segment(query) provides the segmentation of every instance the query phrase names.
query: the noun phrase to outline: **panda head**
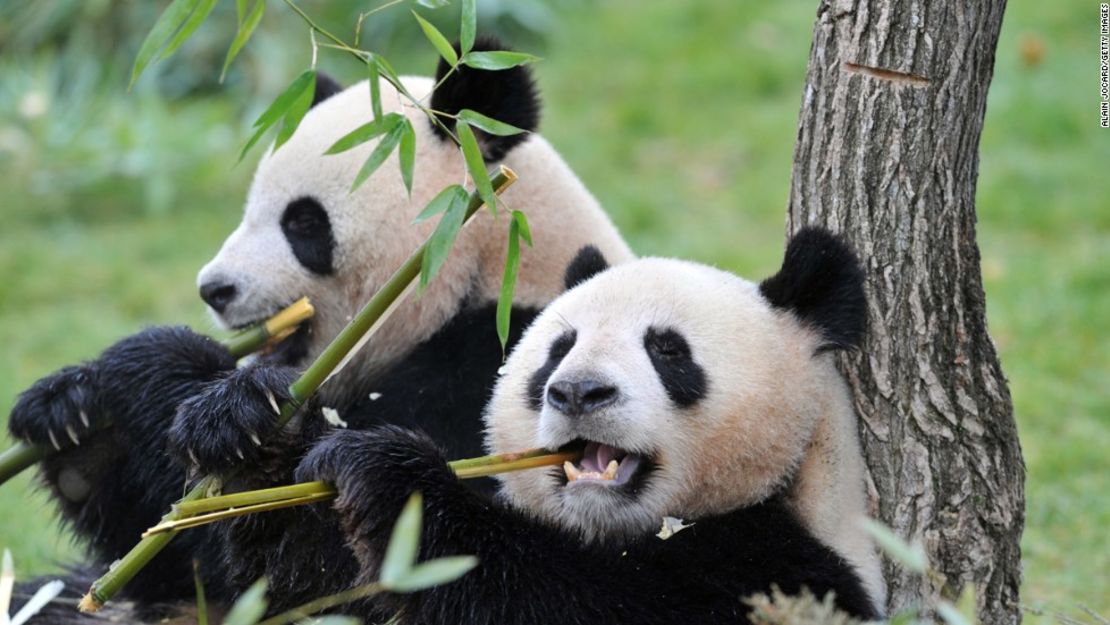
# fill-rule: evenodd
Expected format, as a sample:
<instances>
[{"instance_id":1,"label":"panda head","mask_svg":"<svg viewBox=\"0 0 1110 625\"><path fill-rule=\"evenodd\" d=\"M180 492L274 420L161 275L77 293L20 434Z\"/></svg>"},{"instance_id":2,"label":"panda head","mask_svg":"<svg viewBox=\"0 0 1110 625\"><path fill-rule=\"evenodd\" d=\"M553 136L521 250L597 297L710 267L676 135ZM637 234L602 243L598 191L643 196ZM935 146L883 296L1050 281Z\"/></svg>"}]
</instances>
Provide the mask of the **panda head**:
<instances>
[{"instance_id":1,"label":"panda head","mask_svg":"<svg viewBox=\"0 0 1110 625\"><path fill-rule=\"evenodd\" d=\"M344 89L327 77L319 77L312 106L291 138L279 150L270 149L259 162L247 199L242 222L198 276L200 294L221 327L238 328L260 321L302 296L309 296L318 312L311 323L283 344L277 357L294 364L316 354L337 333L431 231L435 222L413 225L414 216L444 187L466 180L461 155L452 141L383 79L380 89L384 114L400 112L410 119L417 135L412 197L406 193L399 171L396 151L353 193L350 185L378 141L372 141L339 154L325 155L325 151L341 137L373 118L367 83ZM497 72L458 68L424 101L434 110L449 114L468 108L531 132L538 126L539 104L529 70L521 67ZM476 132L488 164L494 164L532 136L526 133L503 138ZM403 77L402 82L415 97L423 98L449 69L442 63L436 78ZM441 282L464 282L473 268L455 264L444 269ZM494 40L479 40L475 50L502 49ZM451 300L431 292L428 302ZM450 127L453 118L442 116L441 121Z\"/></svg>"},{"instance_id":2,"label":"panda head","mask_svg":"<svg viewBox=\"0 0 1110 625\"><path fill-rule=\"evenodd\" d=\"M766 499L786 486L803 456L819 416L843 385L827 352L859 344L866 317L861 274L853 253L826 231L802 230L790 242L781 272L759 285L703 264L647 257L600 272L553 302L530 327L511 356L486 414L488 448L497 453L535 447L584 450L583 460L557 468L503 475L503 493L514 505L581 533L588 540L620 539L659 527L664 515L690 519L728 511Z\"/></svg>"}]
</instances>

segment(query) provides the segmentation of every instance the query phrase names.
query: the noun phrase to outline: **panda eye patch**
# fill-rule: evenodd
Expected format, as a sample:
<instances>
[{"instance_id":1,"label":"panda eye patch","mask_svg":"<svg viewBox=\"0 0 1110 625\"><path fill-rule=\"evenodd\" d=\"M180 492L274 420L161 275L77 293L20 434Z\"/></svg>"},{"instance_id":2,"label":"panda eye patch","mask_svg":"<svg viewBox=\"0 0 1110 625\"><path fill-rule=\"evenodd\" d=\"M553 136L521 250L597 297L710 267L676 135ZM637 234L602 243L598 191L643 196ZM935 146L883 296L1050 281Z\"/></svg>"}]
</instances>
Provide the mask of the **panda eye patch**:
<instances>
[{"instance_id":1,"label":"panda eye patch","mask_svg":"<svg viewBox=\"0 0 1110 625\"><path fill-rule=\"evenodd\" d=\"M692 406L706 394L708 384L704 370L694 361L689 343L678 331L669 328L663 329L651 327L644 334L644 347L671 401L683 408Z\"/></svg>"},{"instance_id":2,"label":"panda eye patch","mask_svg":"<svg viewBox=\"0 0 1110 625\"><path fill-rule=\"evenodd\" d=\"M328 275L334 272L333 263L333 255L335 243L327 212L315 198L303 197L290 202L287 206L281 218L281 229L297 260L308 270L319 275Z\"/></svg>"},{"instance_id":3,"label":"panda eye patch","mask_svg":"<svg viewBox=\"0 0 1110 625\"><path fill-rule=\"evenodd\" d=\"M576 333L573 329L556 338L549 349L548 357L544 364L532 374L528 382L526 392L527 401L530 408L537 411L541 409L546 384L553 372L573 347L576 341Z\"/></svg>"}]
</instances>

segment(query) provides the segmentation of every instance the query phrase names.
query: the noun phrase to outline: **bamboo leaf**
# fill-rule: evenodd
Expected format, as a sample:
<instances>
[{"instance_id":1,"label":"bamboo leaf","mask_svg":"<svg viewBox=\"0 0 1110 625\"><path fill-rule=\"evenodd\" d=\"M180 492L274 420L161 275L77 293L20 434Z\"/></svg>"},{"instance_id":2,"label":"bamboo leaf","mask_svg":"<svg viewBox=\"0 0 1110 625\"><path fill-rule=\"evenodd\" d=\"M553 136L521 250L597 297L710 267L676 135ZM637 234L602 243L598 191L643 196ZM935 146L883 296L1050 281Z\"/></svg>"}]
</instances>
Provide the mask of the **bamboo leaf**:
<instances>
[{"instance_id":1,"label":"bamboo leaf","mask_svg":"<svg viewBox=\"0 0 1110 625\"><path fill-rule=\"evenodd\" d=\"M274 152L278 149L291 137L310 108L314 97L315 86L313 85L302 92L290 107L283 119L282 125L278 132L274 146Z\"/></svg>"},{"instance_id":2,"label":"bamboo leaf","mask_svg":"<svg viewBox=\"0 0 1110 625\"><path fill-rule=\"evenodd\" d=\"M245 6L245 0L238 0L237 7L241 15L237 32L226 55L219 81L222 83L232 63L249 40L262 18L265 6L265 0L257 0L249 12L242 18L242 12Z\"/></svg>"},{"instance_id":3,"label":"bamboo leaf","mask_svg":"<svg viewBox=\"0 0 1110 625\"><path fill-rule=\"evenodd\" d=\"M223 625L255 625L264 614L269 603L266 597L267 581L263 578L255 582L243 593L238 598L223 620Z\"/></svg>"},{"instance_id":4,"label":"bamboo leaf","mask_svg":"<svg viewBox=\"0 0 1110 625\"><path fill-rule=\"evenodd\" d=\"M928 564L926 555L923 548L920 544L911 545L893 533L891 529L881 523L868 519L865 523L865 528L871 535L881 549L893 560L899 563L907 569L919 573L925 573Z\"/></svg>"},{"instance_id":5,"label":"bamboo leaf","mask_svg":"<svg viewBox=\"0 0 1110 625\"><path fill-rule=\"evenodd\" d=\"M511 214L513 220L518 223L520 237L524 240L529 247L533 247L532 237L526 215L521 211L517 210L513 210Z\"/></svg>"},{"instance_id":6,"label":"bamboo leaf","mask_svg":"<svg viewBox=\"0 0 1110 625\"><path fill-rule=\"evenodd\" d=\"M383 117L380 89L380 72L378 64L373 61L367 62L368 72L368 80L372 110L374 121L379 120Z\"/></svg>"},{"instance_id":7,"label":"bamboo leaf","mask_svg":"<svg viewBox=\"0 0 1110 625\"><path fill-rule=\"evenodd\" d=\"M435 230L429 240L421 263L420 289L425 288L436 275L446 260L463 223L469 201L469 196L461 186L455 185L448 189L451 193L447 207Z\"/></svg>"},{"instance_id":8,"label":"bamboo leaf","mask_svg":"<svg viewBox=\"0 0 1110 625\"><path fill-rule=\"evenodd\" d=\"M473 179L480 196L492 212L496 215L496 196L493 191L483 157L472 130L465 121L461 121L456 124L456 129L468 171Z\"/></svg>"},{"instance_id":9,"label":"bamboo leaf","mask_svg":"<svg viewBox=\"0 0 1110 625\"><path fill-rule=\"evenodd\" d=\"M417 3L420 5L430 9L436 9L441 8L450 4L450 0L417 0Z\"/></svg>"},{"instance_id":10,"label":"bamboo leaf","mask_svg":"<svg viewBox=\"0 0 1110 625\"><path fill-rule=\"evenodd\" d=\"M393 581L389 586L390 590L402 593L413 592L445 584L454 581L471 570L478 565L478 559L474 556L468 556L464 555L439 558L422 563L414 567L400 578Z\"/></svg>"},{"instance_id":11,"label":"bamboo leaf","mask_svg":"<svg viewBox=\"0 0 1110 625\"><path fill-rule=\"evenodd\" d=\"M414 492L409 498L401 512L395 524L381 565L380 582L387 587L394 581L401 578L413 568L418 552L422 521L422 495L418 492Z\"/></svg>"},{"instance_id":12,"label":"bamboo leaf","mask_svg":"<svg viewBox=\"0 0 1110 625\"><path fill-rule=\"evenodd\" d=\"M411 197L415 159L415 154L416 138L415 131L410 121L407 118L402 121L402 129L399 148L399 161L401 174L403 182L410 197Z\"/></svg>"},{"instance_id":13,"label":"bamboo leaf","mask_svg":"<svg viewBox=\"0 0 1110 625\"><path fill-rule=\"evenodd\" d=\"M380 167L400 141L404 128L401 122L403 116L392 114L386 118L388 130L371 153L356 176L351 188L351 192L355 191L361 185Z\"/></svg>"},{"instance_id":14,"label":"bamboo leaf","mask_svg":"<svg viewBox=\"0 0 1110 625\"><path fill-rule=\"evenodd\" d=\"M200 0L173 0L161 14L143 41L138 52L134 63L128 88L130 89L156 54L182 25L194 11Z\"/></svg>"},{"instance_id":15,"label":"bamboo leaf","mask_svg":"<svg viewBox=\"0 0 1110 625\"><path fill-rule=\"evenodd\" d=\"M360 625L361 621L355 617L340 615L326 615L298 622L311 625Z\"/></svg>"},{"instance_id":16,"label":"bamboo leaf","mask_svg":"<svg viewBox=\"0 0 1110 625\"><path fill-rule=\"evenodd\" d=\"M368 63L373 62L377 67L381 75L383 75L394 85L400 90L400 92L410 100L416 100L403 84L395 70L386 58L373 53L369 53L368 58Z\"/></svg>"},{"instance_id":17,"label":"bamboo leaf","mask_svg":"<svg viewBox=\"0 0 1110 625\"><path fill-rule=\"evenodd\" d=\"M419 223L447 210L451 205L457 195L461 194L466 196L466 191L459 185L453 185L444 189L434 198L429 203L419 215L414 219L413 223Z\"/></svg>"},{"instance_id":18,"label":"bamboo leaf","mask_svg":"<svg viewBox=\"0 0 1110 625\"><path fill-rule=\"evenodd\" d=\"M313 93L315 81L315 70L310 70L305 71L294 80L285 91L276 98L267 110L262 113L254 123L256 130L242 151L239 157L240 162L246 154L265 133L271 127L280 119L295 105L305 92Z\"/></svg>"},{"instance_id":19,"label":"bamboo leaf","mask_svg":"<svg viewBox=\"0 0 1110 625\"><path fill-rule=\"evenodd\" d=\"M512 303L520 264L520 248L519 244L520 224L514 217L510 223L508 238L508 247L502 283L496 311L496 329L503 353L506 347L510 328Z\"/></svg>"},{"instance_id":20,"label":"bamboo leaf","mask_svg":"<svg viewBox=\"0 0 1110 625\"><path fill-rule=\"evenodd\" d=\"M390 123L393 115L400 116L396 114L391 114L390 118L377 118L372 121L362 125L342 137L333 144L325 153L327 155L337 154L351 149L368 141L386 132L390 129Z\"/></svg>"},{"instance_id":21,"label":"bamboo leaf","mask_svg":"<svg viewBox=\"0 0 1110 625\"><path fill-rule=\"evenodd\" d=\"M462 0L461 13L460 36L460 43L461 53L464 55L471 51L475 40L476 26L476 0Z\"/></svg>"},{"instance_id":22,"label":"bamboo leaf","mask_svg":"<svg viewBox=\"0 0 1110 625\"><path fill-rule=\"evenodd\" d=\"M193 571L195 591L195 596L197 625L208 625L208 610L203 581L200 575L199 567L199 563L195 558L193 561Z\"/></svg>"},{"instance_id":23,"label":"bamboo leaf","mask_svg":"<svg viewBox=\"0 0 1110 625\"><path fill-rule=\"evenodd\" d=\"M500 136L509 136L525 132L525 130L491 118L475 111L468 109L462 109L457 115L457 119L463 121L488 133Z\"/></svg>"},{"instance_id":24,"label":"bamboo leaf","mask_svg":"<svg viewBox=\"0 0 1110 625\"><path fill-rule=\"evenodd\" d=\"M460 60L463 65L477 69L496 71L531 63L538 61L540 58L531 54L508 51L496 51L476 52L472 51L464 55Z\"/></svg>"},{"instance_id":25,"label":"bamboo leaf","mask_svg":"<svg viewBox=\"0 0 1110 625\"><path fill-rule=\"evenodd\" d=\"M448 41L436 27L424 19L417 13L413 10L413 14L423 31L426 37L437 51L449 64L453 66L457 64L460 59L454 49Z\"/></svg>"},{"instance_id":26,"label":"bamboo leaf","mask_svg":"<svg viewBox=\"0 0 1110 625\"><path fill-rule=\"evenodd\" d=\"M211 12L216 4L218 0L200 0L195 9L181 28L160 55L158 60L163 60L169 57L195 32L208 16Z\"/></svg>"}]
</instances>

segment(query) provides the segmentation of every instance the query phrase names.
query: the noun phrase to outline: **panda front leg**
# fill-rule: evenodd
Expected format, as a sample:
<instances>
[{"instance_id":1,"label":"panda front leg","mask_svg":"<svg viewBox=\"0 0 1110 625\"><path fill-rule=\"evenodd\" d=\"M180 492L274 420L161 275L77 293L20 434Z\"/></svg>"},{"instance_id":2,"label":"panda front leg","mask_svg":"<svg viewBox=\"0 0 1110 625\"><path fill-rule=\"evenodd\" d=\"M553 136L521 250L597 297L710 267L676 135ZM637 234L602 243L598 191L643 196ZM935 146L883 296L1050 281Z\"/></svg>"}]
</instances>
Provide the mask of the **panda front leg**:
<instances>
[{"instance_id":1,"label":"panda front leg","mask_svg":"<svg viewBox=\"0 0 1110 625\"><path fill-rule=\"evenodd\" d=\"M349 541L361 564L359 583L378 579L380 563L398 515L412 492L422 493L424 509L419 561L457 555L476 555L478 566L455 581L420 592L379 596L372 607L398 615L400 623L496 625L567 625L612 622L652 625L695 622L722 623L707 613L692 614L682 602L670 602L673 581L694 572L674 569L664 576L645 575L638 569L652 566L617 548L583 545L575 534L561 530L472 493L456 478L436 444L427 436L392 425L360 431L339 431L319 441L297 469L298 481L323 480L335 484L340 494L334 503ZM744 622L732 616L723 622Z\"/></svg>"},{"instance_id":2,"label":"panda front leg","mask_svg":"<svg viewBox=\"0 0 1110 625\"><path fill-rule=\"evenodd\" d=\"M155 523L181 493L186 472L166 454L166 435L179 403L236 366L235 359L219 343L181 327L153 327L117 342L98 358L78 366L67 367L38 381L19 396L9 418L9 429L16 439L57 449L41 463L41 473L65 519L90 547L96 563L107 564L119 558L133 546L144 529ZM147 589L152 598L164 599L178 587L188 589L173 578L188 580L189 548L200 536L176 545L159 559L159 565L131 586L132 596L143 596Z\"/></svg>"}]
</instances>

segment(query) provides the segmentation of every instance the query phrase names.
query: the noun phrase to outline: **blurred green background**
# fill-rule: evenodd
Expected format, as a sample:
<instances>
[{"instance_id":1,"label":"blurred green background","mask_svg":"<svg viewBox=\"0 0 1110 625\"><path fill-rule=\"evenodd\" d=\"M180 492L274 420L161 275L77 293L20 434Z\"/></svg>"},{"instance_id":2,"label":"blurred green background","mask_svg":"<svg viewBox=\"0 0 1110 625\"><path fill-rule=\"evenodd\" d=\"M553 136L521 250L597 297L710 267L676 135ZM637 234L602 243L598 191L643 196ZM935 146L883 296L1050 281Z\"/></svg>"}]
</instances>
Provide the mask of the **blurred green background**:
<instances>
[{"instance_id":1,"label":"blurred green background","mask_svg":"<svg viewBox=\"0 0 1110 625\"><path fill-rule=\"evenodd\" d=\"M58 367L87 357L146 324L173 322L213 331L195 291L194 276L236 224L256 153L238 168L234 163L251 121L311 58L308 32L287 8L275 2L224 86L215 81L236 20L230 2L222 5L175 57L154 67L129 94L125 80L138 45L165 2L46 1L0 4L0 346L0 415L6 415L17 392ZM1110 132L1097 128L1097 3L1081 0L1012 3L1007 10L983 136L978 206L989 319L1013 393L1028 470L1024 604L1076 614L1080 602L1110 615L1110 453L1110 195ZM693 1L687 2L481 1L481 27L546 58L536 67L545 101L543 131L596 194L640 253L686 256L754 276L767 275L780 258L792 148L816 2ZM0 491L0 545L12 548L20 576L46 571L77 553L43 496L23 476ZM431 73L436 58L409 16L407 3L375 15L363 29L363 44L383 53L404 73ZM305 1L304 8L348 40L362 3ZM351 82L359 67L336 52L323 52L322 68ZM428 14L453 37L454 8Z\"/></svg>"}]
</instances>

